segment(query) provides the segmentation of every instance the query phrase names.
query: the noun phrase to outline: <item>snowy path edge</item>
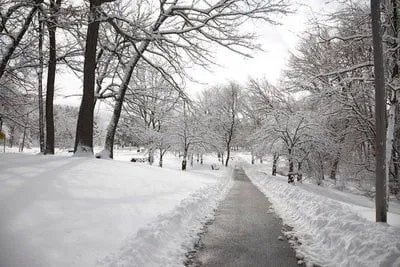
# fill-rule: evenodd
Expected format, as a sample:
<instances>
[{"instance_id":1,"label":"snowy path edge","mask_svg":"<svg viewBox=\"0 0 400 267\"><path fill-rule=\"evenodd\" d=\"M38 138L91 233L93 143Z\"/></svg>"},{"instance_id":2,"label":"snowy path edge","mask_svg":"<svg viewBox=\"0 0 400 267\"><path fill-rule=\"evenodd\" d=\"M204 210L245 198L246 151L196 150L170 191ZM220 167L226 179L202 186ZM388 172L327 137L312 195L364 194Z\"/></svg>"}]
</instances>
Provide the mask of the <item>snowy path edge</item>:
<instances>
[{"instance_id":1,"label":"snowy path edge","mask_svg":"<svg viewBox=\"0 0 400 267\"><path fill-rule=\"evenodd\" d=\"M183 199L178 206L174 208L171 212L158 216L156 220L147 226L138 230L137 234L127 239L117 253L109 255L97 264L101 266L183 266L185 258L185 253L193 248L204 223L210 220L214 217L214 212L218 205L225 197L232 185L232 178L233 170L229 168L226 176L222 178L216 183L202 187L187 198Z\"/></svg>"},{"instance_id":2,"label":"snowy path edge","mask_svg":"<svg viewBox=\"0 0 400 267\"><path fill-rule=\"evenodd\" d=\"M250 179L271 202L274 209L287 225L293 227L293 233L298 239L301 244L295 247L297 253L304 255L309 267L314 263L322 266L400 266L400 228L368 221L350 210L344 205L336 201L309 193L296 186L288 184L278 180L272 176L255 170L248 166L243 166L246 173Z\"/></svg>"}]
</instances>

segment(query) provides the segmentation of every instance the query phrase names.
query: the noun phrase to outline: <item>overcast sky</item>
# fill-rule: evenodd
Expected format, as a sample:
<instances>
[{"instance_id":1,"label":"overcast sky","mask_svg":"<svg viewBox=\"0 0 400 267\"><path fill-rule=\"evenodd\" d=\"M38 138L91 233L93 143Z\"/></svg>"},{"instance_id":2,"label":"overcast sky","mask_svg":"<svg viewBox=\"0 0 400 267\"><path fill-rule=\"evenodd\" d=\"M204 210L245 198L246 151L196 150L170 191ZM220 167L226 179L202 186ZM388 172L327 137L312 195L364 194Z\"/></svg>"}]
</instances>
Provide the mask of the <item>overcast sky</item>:
<instances>
[{"instance_id":1,"label":"overcast sky","mask_svg":"<svg viewBox=\"0 0 400 267\"><path fill-rule=\"evenodd\" d=\"M292 0L292 2L297 2L301 3L293 6L297 11L296 13L287 15L281 19L282 26L274 26L266 24L248 25L255 29L259 37L257 41L262 46L263 52L252 53L253 58L246 58L224 49L219 49L216 51L215 60L219 66L213 66L210 72L199 67L193 68L187 71L196 80L201 83L187 82L187 89L190 95L194 96L203 89L211 86L229 81L245 82L249 76L254 77L260 77L264 76L273 84L277 82L287 62L289 56L289 52L294 50L298 42L298 38L307 27L307 21L315 14L326 12L333 8L330 0L306 0L300 1ZM58 80L56 103L80 105L79 97L71 97L65 98L65 94L82 94L82 82L76 79L73 74L64 74L62 80Z\"/></svg>"}]
</instances>

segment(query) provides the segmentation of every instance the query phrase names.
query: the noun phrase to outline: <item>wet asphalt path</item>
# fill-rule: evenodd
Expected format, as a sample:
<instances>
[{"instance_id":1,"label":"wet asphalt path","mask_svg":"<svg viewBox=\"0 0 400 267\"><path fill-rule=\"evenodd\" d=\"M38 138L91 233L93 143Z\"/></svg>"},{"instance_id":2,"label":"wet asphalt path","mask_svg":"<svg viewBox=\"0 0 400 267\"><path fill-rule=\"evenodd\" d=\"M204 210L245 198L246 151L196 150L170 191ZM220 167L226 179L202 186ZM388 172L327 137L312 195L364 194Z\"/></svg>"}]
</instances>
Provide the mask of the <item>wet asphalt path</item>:
<instances>
[{"instance_id":1,"label":"wet asphalt path","mask_svg":"<svg viewBox=\"0 0 400 267\"><path fill-rule=\"evenodd\" d=\"M294 251L290 246L287 240L280 241L277 237L281 236L282 222L271 210L271 204L268 200L250 181L242 169L235 169L234 176L235 181L225 200L221 202L220 206L216 212L215 220L206 227L205 231L201 236L198 249L191 256L192 260L188 266L276 266L283 267L298 266Z\"/></svg>"}]
</instances>

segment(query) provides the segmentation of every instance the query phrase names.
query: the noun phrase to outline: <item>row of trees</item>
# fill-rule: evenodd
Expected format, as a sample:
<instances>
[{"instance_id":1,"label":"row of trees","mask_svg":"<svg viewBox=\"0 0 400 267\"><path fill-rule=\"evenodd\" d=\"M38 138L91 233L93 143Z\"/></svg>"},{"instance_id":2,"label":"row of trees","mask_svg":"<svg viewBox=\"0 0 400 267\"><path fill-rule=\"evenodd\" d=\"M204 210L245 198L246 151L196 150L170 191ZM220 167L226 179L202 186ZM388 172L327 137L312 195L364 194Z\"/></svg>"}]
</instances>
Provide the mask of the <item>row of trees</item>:
<instances>
[{"instance_id":1,"label":"row of trees","mask_svg":"<svg viewBox=\"0 0 400 267\"><path fill-rule=\"evenodd\" d=\"M77 121L74 152L80 155L93 155L93 146L94 108L97 101L108 98L114 110L107 132L103 156L113 157L113 143L121 113L127 102L136 100L127 100L127 92L132 89L132 77L140 65L145 65L157 71L178 93L182 99L187 98L181 88L185 73L184 69L189 64L199 64L205 66L212 63L212 46L217 45L245 55L258 47L253 43L254 36L243 29L242 24L248 20L260 20L270 23L275 22L276 15L288 13L288 5L284 0L252 1L237 0L231 1L194 1L190 3L183 1L149 1L133 0L126 2L107 0L90 0L87 5L77 5L73 2L65 2L61 0L7 0L1 2L1 21L0 30L1 54L0 71L2 106L0 113L1 120L6 123L13 119L23 125L27 112L11 104L16 97L25 97L32 95L29 99L31 109L38 113L41 151L50 154L54 154L54 125L53 102L57 73L64 68L74 72L83 79L83 94ZM46 83L43 83L43 75L47 75ZM42 119L45 113L45 123ZM38 105L31 105L37 101Z\"/></svg>"}]
</instances>

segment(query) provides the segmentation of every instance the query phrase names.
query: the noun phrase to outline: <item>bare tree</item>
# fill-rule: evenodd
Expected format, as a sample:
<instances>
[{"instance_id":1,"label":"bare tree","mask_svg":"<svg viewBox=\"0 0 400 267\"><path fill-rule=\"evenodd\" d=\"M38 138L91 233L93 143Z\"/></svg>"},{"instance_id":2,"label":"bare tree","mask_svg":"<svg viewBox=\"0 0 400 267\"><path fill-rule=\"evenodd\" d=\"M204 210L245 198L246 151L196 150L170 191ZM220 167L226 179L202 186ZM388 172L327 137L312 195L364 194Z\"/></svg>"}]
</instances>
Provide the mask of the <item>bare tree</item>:
<instances>
[{"instance_id":1,"label":"bare tree","mask_svg":"<svg viewBox=\"0 0 400 267\"><path fill-rule=\"evenodd\" d=\"M207 42L211 42L225 47L233 51L247 55L249 51L256 47L251 42L254 35L240 32L240 25L248 19L259 19L270 23L274 23L272 16L276 14L283 14L288 12L286 2L281 0L253 1L234 0L236 1L216 1L212 3L199 2L195 1L190 5L184 4L177 1L161 1L160 6L154 9L154 5L143 4L141 9L145 13L134 16L141 21L132 21L128 19L122 19L122 16L108 16L104 11L103 16L108 17L107 21L114 27L116 31L132 44L134 53L127 65L117 93L113 116L109 125L104 150L111 151L115 134L127 89L134 69L141 59L155 68L161 73L180 91L180 88L175 78L159 64L155 63L154 58L166 62L179 75L184 76L183 62L190 60L204 65L211 62L210 52L207 48Z\"/></svg>"}]
</instances>

